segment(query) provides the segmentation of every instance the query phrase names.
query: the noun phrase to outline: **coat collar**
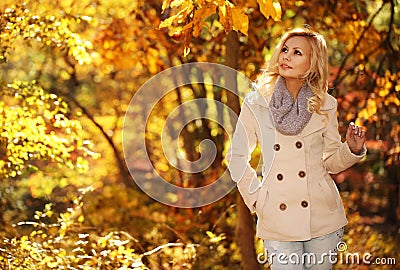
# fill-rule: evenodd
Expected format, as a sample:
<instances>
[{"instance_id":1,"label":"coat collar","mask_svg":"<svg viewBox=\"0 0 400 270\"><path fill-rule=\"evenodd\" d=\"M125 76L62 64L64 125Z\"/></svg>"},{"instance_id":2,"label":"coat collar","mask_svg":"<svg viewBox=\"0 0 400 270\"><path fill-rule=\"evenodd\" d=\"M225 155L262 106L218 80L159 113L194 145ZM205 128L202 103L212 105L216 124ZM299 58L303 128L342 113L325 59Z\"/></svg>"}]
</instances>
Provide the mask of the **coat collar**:
<instances>
[{"instance_id":1,"label":"coat collar","mask_svg":"<svg viewBox=\"0 0 400 270\"><path fill-rule=\"evenodd\" d=\"M325 115L321 115L316 113L314 113L311 118L309 122L303 130L299 135L304 137L321 129L325 127L326 124ZM252 91L246 96L245 101L252 105L257 105L265 109L268 109L269 114L268 104L269 106L270 96L264 96L259 90L255 89L256 90ZM326 92L324 103L321 108L321 112L326 113L329 111L337 108L337 103L336 99L332 96ZM274 127L271 116L268 121L266 121L267 126L273 129Z\"/></svg>"},{"instance_id":2,"label":"coat collar","mask_svg":"<svg viewBox=\"0 0 400 270\"><path fill-rule=\"evenodd\" d=\"M300 134L303 137L307 136L323 128L327 125L327 116L318 114L314 112L309 122ZM336 106L337 102L335 98L328 94L325 95L325 100L323 105L321 108L321 112L323 113L327 113L328 111L336 109L337 105Z\"/></svg>"},{"instance_id":3,"label":"coat collar","mask_svg":"<svg viewBox=\"0 0 400 270\"><path fill-rule=\"evenodd\" d=\"M248 103L257 105L268 108L271 97L263 95L258 89L254 89L254 90L248 93L245 99L246 99ZM336 108L337 101L334 97L327 93L325 95L325 100L323 105L322 106L321 111L326 111L331 110Z\"/></svg>"}]
</instances>

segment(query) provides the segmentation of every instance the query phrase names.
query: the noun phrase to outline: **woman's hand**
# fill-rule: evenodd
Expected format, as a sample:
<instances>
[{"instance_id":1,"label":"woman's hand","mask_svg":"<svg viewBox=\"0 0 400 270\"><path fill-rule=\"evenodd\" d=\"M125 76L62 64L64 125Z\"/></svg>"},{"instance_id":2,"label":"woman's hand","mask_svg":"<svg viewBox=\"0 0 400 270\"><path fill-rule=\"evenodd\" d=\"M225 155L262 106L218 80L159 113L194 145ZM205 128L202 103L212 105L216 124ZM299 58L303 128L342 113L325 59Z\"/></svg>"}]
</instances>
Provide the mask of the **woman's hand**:
<instances>
[{"instance_id":1,"label":"woman's hand","mask_svg":"<svg viewBox=\"0 0 400 270\"><path fill-rule=\"evenodd\" d=\"M346 135L346 141L350 149L353 154L359 155L362 149L365 142L365 130L363 130L361 126L357 126L352 122L351 122L347 130Z\"/></svg>"}]
</instances>

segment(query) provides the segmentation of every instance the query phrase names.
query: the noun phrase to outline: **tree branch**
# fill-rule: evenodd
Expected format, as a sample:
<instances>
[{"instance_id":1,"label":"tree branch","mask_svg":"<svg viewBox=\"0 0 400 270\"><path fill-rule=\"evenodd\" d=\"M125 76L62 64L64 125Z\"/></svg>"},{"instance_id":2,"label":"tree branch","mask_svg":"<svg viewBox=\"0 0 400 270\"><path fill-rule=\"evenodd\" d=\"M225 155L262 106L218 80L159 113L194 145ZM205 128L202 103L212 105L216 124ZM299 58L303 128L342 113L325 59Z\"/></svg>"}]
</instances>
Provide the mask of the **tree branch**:
<instances>
[{"instance_id":1,"label":"tree branch","mask_svg":"<svg viewBox=\"0 0 400 270\"><path fill-rule=\"evenodd\" d=\"M390 8L391 12L389 24L387 39L388 41L389 46L394 52L394 49L390 41L390 36L393 28L394 18L395 11L394 6L395 5L393 0L390 0Z\"/></svg>"},{"instance_id":2,"label":"tree branch","mask_svg":"<svg viewBox=\"0 0 400 270\"><path fill-rule=\"evenodd\" d=\"M188 245L181 243L169 243L162 245L155 248L147 252L146 252L141 255L142 257L151 255L160 251L165 248L172 247L180 247L185 246L194 247L198 247L198 245L194 244L188 244Z\"/></svg>"},{"instance_id":3,"label":"tree branch","mask_svg":"<svg viewBox=\"0 0 400 270\"><path fill-rule=\"evenodd\" d=\"M367 31L371 26L375 18L380 12L383 8L385 4L385 2L383 2L381 6L375 13L371 18L368 24L363 30L352 50L349 54L346 55L341 64L339 69L333 82L333 86L335 87L337 85L341 83L345 76L340 77L340 75L345 66L346 63L350 56L354 54L357 48L361 42L364 37L364 36Z\"/></svg>"},{"instance_id":4,"label":"tree branch","mask_svg":"<svg viewBox=\"0 0 400 270\"><path fill-rule=\"evenodd\" d=\"M128 169L125 162L120 154L119 150L117 148L112 139L106 132L99 122L97 122L87 109L82 105L79 102L76 98L70 95L69 95L65 97L69 99L70 99L75 106L82 110L82 112L99 130L109 145L112 149L118 165L122 174L123 181L124 183L127 187L132 186L134 181L129 181L132 180L128 171Z\"/></svg>"},{"instance_id":5,"label":"tree branch","mask_svg":"<svg viewBox=\"0 0 400 270\"><path fill-rule=\"evenodd\" d=\"M71 58L66 55L65 58L66 63L71 67L73 71L71 75L70 81L70 85L68 93L58 90L58 93L67 99L69 99L77 108L81 109L82 113L96 126L106 140L109 145L113 151L114 156L116 160L121 176L123 182L127 187L131 187L135 186L130 174L129 170L121 153L117 148L114 142L110 136L106 132L100 123L96 121L91 113L75 98L76 90L79 84L79 80L77 78L76 73L75 62Z\"/></svg>"}]
</instances>

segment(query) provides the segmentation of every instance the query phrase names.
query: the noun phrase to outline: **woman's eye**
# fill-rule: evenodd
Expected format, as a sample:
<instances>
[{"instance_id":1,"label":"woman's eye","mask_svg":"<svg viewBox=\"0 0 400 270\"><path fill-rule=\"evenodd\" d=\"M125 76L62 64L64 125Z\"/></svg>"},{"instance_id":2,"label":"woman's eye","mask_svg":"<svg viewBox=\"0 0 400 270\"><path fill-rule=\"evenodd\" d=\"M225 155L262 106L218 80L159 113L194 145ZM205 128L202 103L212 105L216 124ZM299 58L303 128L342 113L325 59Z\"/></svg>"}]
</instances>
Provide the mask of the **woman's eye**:
<instances>
[{"instance_id":1,"label":"woman's eye","mask_svg":"<svg viewBox=\"0 0 400 270\"><path fill-rule=\"evenodd\" d=\"M295 54L299 55L303 55L302 54L299 50L295 50Z\"/></svg>"},{"instance_id":2,"label":"woman's eye","mask_svg":"<svg viewBox=\"0 0 400 270\"><path fill-rule=\"evenodd\" d=\"M285 47L283 47L281 51L282 52L288 52L288 49Z\"/></svg>"}]
</instances>

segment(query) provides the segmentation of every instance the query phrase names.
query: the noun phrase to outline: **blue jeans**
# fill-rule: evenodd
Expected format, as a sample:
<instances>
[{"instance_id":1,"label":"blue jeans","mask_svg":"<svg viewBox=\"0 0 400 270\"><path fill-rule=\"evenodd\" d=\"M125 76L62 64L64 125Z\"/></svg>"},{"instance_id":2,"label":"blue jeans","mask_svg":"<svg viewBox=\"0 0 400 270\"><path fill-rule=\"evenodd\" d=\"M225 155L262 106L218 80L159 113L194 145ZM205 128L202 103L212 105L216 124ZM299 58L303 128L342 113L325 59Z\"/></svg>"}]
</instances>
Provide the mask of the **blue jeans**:
<instances>
[{"instance_id":1,"label":"blue jeans","mask_svg":"<svg viewBox=\"0 0 400 270\"><path fill-rule=\"evenodd\" d=\"M313 238L307 241L296 241L292 242L278 241L264 240L264 247L271 270L301 270L305 269L320 270L327 270L332 269L332 264L336 262L337 258L337 246L342 238L344 229L342 228L334 232L320 237Z\"/></svg>"}]
</instances>

